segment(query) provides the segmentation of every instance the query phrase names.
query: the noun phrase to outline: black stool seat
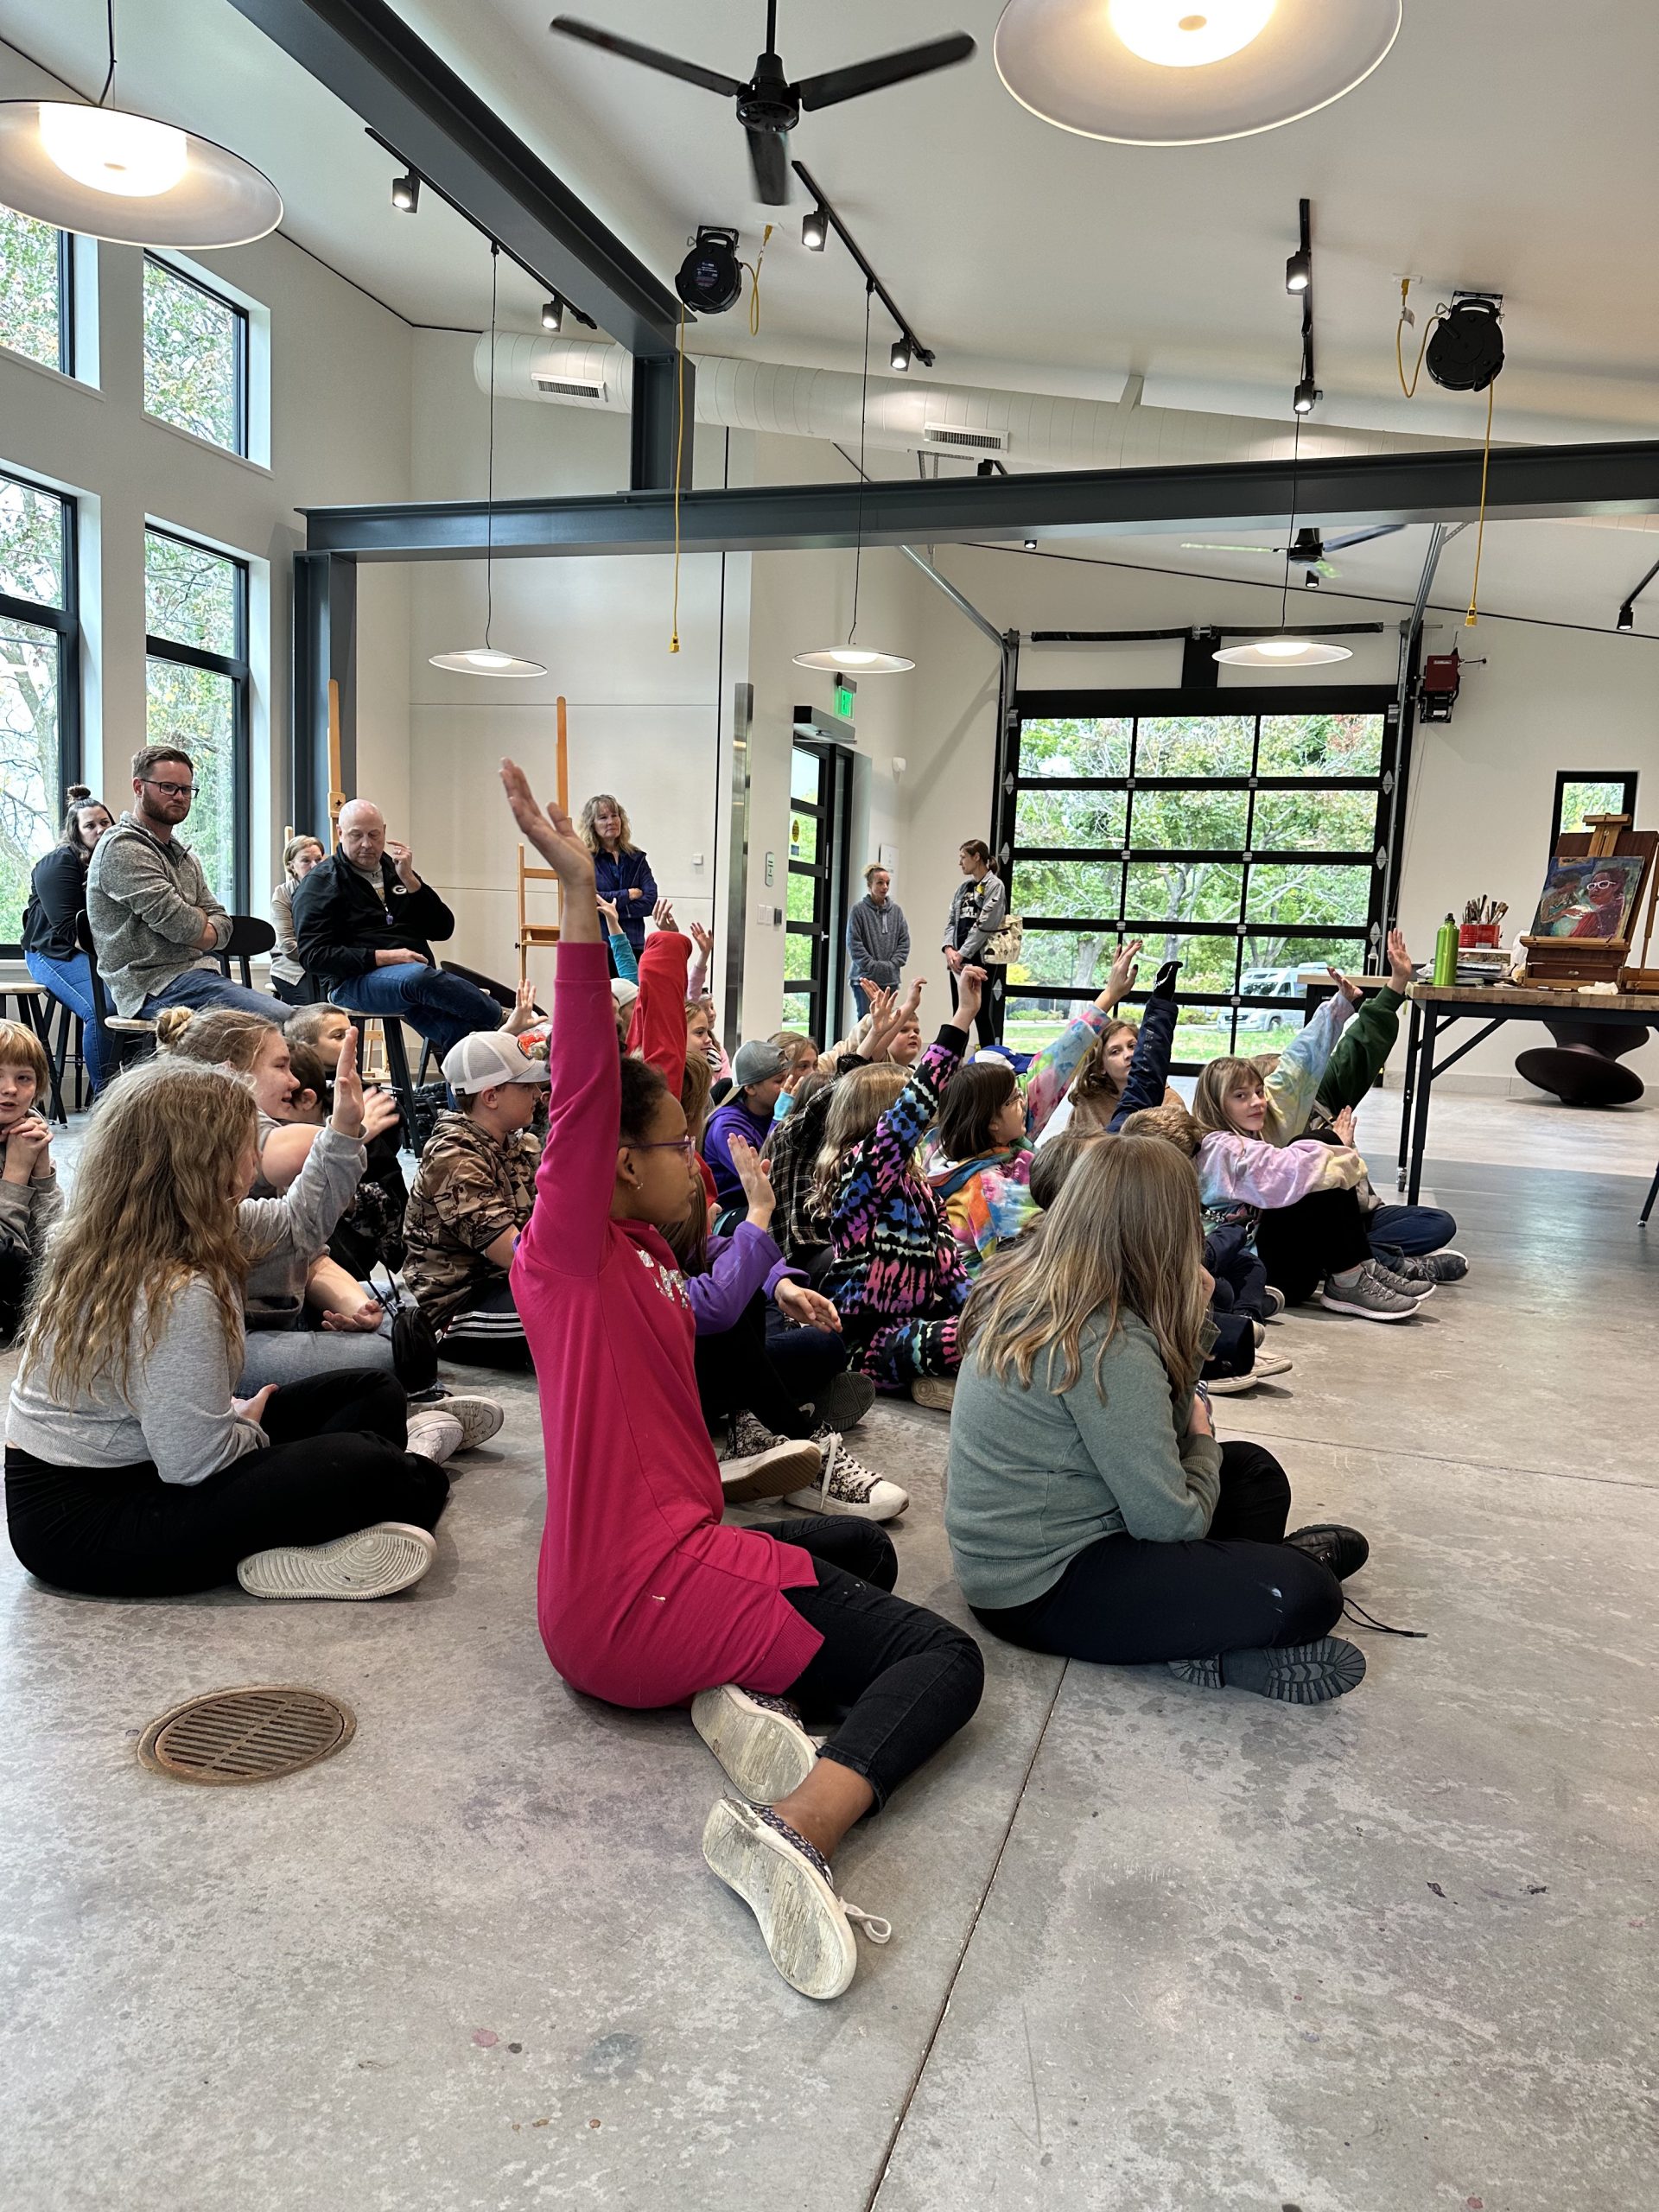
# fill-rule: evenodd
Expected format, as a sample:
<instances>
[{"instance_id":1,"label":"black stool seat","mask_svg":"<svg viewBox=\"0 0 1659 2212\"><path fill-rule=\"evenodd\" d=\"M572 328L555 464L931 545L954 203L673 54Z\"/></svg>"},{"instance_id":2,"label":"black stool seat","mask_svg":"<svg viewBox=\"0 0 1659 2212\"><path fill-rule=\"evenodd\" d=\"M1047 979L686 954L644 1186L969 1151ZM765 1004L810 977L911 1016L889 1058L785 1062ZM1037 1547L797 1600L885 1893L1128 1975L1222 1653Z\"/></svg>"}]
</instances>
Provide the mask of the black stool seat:
<instances>
[{"instance_id":1,"label":"black stool seat","mask_svg":"<svg viewBox=\"0 0 1659 2212\"><path fill-rule=\"evenodd\" d=\"M1590 1046L1576 1045L1533 1048L1518 1054L1514 1065L1526 1081L1573 1106L1603 1108L1631 1103L1643 1096L1644 1084L1634 1071Z\"/></svg>"}]
</instances>

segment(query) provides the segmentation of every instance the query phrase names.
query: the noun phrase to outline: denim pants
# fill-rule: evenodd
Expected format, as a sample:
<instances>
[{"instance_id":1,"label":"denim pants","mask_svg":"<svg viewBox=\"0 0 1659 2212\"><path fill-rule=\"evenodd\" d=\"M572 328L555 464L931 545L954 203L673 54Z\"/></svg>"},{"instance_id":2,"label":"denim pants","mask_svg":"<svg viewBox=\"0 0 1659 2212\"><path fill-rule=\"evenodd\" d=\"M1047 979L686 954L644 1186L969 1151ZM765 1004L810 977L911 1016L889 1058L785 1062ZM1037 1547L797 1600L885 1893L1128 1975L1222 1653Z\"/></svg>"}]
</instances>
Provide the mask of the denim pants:
<instances>
[{"instance_id":1,"label":"denim pants","mask_svg":"<svg viewBox=\"0 0 1659 2212\"><path fill-rule=\"evenodd\" d=\"M150 1019L168 1007L187 1007L198 1010L209 1007L226 1007L252 1012L279 1026L287 1014L283 1003L273 996L245 988L223 976L216 969L188 969L145 1000L140 1010L142 1016Z\"/></svg>"},{"instance_id":2,"label":"denim pants","mask_svg":"<svg viewBox=\"0 0 1659 2212\"><path fill-rule=\"evenodd\" d=\"M89 957L79 951L69 961L30 950L25 954L25 963L31 978L51 993L53 997L79 1016L82 1023L82 1047L86 1074L92 1090L97 1093L109 1076L108 1040L93 997Z\"/></svg>"},{"instance_id":3,"label":"denim pants","mask_svg":"<svg viewBox=\"0 0 1659 2212\"><path fill-rule=\"evenodd\" d=\"M476 1032L499 1030L504 1020L503 1008L474 984L419 962L374 969L329 989L331 1003L353 1013L391 1016L404 1020L429 1043L440 1061L463 1038Z\"/></svg>"},{"instance_id":4,"label":"denim pants","mask_svg":"<svg viewBox=\"0 0 1659 2212\"><path fill-rule=\"evenodd\" d=\"M1421 1257L1440 1250L1449 1244L1457 1232L1456 1219L1442 1209L1418 1205L1383 1205L1368 1217L1366 1224L1373 1253L1385 1261L1389 1251Z\"/></svg>"},{"instance_id":5,"label":"denim pants","mask_svg":"<svg viewBox=\"0 0 1659 2212\"><path fill-rule=\"evenodd\" d=\"M983 1689L983 1658L973 1637L935 1613L891 1594L897 1575L897 1554L887 1532L873 1523L841 1516L767 1524L765 1534L807 1551L814 1560L817 1581L781 1593L824 1641L786 1694L809 1719L829 1714L840 1721L823 1755L861 1775L871 1785L879 1811L899 1784L929 1759L974 1715Z\"/></svg>"}]
</instances>

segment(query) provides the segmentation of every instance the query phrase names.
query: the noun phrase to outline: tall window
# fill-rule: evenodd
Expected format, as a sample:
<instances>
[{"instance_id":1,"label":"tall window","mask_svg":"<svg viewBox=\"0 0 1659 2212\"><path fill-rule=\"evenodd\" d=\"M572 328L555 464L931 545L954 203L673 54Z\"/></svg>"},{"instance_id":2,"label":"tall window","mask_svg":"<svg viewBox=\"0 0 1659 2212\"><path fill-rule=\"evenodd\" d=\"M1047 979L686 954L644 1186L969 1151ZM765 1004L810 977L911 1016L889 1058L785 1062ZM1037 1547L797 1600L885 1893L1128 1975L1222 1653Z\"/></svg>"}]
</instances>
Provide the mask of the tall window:
<instances>
[{"instance_id":1,"label":"tall window","mask_svg":"<svg viewBox=\"0 0 1659 2212\"><path fill-rule=\"evenodd\" d=\"M846 897L847 823L852 784L849 756L839 747L810 748L797 746L791 754L790 836L786 903L785 973L782 1025L802 1030L825 1047L835 1039L842 988Z\"/></svg>"},{"instance_id":2,"label":"tall window","mask_svg":"<svg viewBox=\"0 0 1659 2212\"><path fill-rule=\"evenodd\" d=\"M1584 831L1587 814L1628 813L1634 823L1637 777L1636 772L1588 772L1561 770L1556 775L1554 820L1549 849L1553 855L1562 835Z\"/></svg>"},{"instance_id":3,"label":"tall window","mask_svg":"<svg viewBox=\"0 0 1659 2212\"><path fill-rule=\"evenodd\" d=\"M68 235L21 214L0 207L0 344L67 375L73 373L73 289L70 280L72 242Z\"/></svg>"},{"instance_id":4,"label":"tall window","mask_svg":"<svg viewBox=\"0 0 1659 2212\"><path fill-rule=\"evenodd\" d=\"M247 571L245 563L157 528L146 531L147 742L177 744L194 760L197 795L184 831L219 899L232 911L245 911L247 886L247 804L250 710L247 657Z\"/></svg>"},{"instance_id":5,"label":"tall window","mask_svg":"<svg viewBox=\"0 0 1659 2212\"><path fill-rule=\"evenodd\" d=\"M0 939L8 950L16 945L33 865L54 842L64 810L64 786L79 773L79 744L74 502L19 480L0 475Z\"/></svg>"},{"instance_id":6,"label":"tall window","mask_svg":"<svg viewBox=\"0 0 1659 2212\"><path fill-rule=\"evenodd\" d=\"M242 308L160 259L146 255L143 270L145 409L148 413L237 454L247 454L248 316Z\"/></svg>"},{"instance_id":7,"label":"tall window","mask_svg":"<svg viewBox=\"0 0 1659 2212\"><path fill-rule=\"evenodd\" d=\"M1339 693L1253 693L1228 712L1212 695L1129 694L1023 696L999 815L999 842L1013 845L1011 909L1026 921L1022 958L1008 970L1006 1036L1020 1050L1046 1043L1100 986L1118 936L1143 938L1142 990L1162 960L1180 959L1176 1066L1190 1070L1218 1055L1281 1050L1303 1021L1300 969L1328 963L1357 971L1382 931L1383 808L1395 768L1391 694L1352 688Z\"/></svg>"}]
</instances>

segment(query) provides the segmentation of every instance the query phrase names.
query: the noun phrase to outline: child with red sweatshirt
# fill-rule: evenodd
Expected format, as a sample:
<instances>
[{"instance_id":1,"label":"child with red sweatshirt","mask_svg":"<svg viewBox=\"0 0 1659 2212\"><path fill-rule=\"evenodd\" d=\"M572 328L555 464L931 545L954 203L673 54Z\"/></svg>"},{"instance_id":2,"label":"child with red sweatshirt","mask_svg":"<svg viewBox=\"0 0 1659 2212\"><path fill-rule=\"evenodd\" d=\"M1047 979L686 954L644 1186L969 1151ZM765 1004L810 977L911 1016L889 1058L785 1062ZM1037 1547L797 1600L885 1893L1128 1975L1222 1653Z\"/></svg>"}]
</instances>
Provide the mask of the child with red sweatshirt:
<instances>
[{"instance_id":1,"label":"child with red sweatshirt","mask_svg":"<svg viewBox=\"0 0 1659 2212\"><path fill-rule=\"evenodd\" d=\"M684 1216L693 1178L683 1109L654 1067L619 1054L589 855L566 814L537 807L522 771L505 761L501 775L519 830L558 874L566 895L551 1045L549 1122L533 1211L512 1258L512 1285L538 1372L549 1503L538 1573L538 1625L553 1665L577 1689L631 1708L684 1704L738 1792L716 1802L702 1834L705 1862L753 1910L775 1965L793 1987L817 1998L841 1994L855 1973L854 1919L883 1942L891 1929L844 1904L828 1862L849 1829L967 1722L983 1688L981 1653L963 1630L891 1595L897 1560L890 1539L874 1522L838 1516L786 1522L772 1532L723 1525L721 1478L697 1397L686 1284L661 1231ZM822 1751L800 1725L801 1707L845 1715Z\"/></svg>"}]
</instances>

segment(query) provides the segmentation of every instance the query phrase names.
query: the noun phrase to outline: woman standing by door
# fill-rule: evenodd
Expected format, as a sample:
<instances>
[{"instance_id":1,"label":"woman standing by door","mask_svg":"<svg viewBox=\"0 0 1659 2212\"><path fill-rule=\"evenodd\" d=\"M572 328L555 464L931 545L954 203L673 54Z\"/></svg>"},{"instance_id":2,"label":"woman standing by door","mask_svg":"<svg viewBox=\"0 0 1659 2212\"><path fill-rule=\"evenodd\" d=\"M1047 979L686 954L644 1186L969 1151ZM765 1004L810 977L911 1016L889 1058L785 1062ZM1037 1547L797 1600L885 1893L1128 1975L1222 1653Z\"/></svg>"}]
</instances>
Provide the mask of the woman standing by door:
<instances>
[{"instance_id":1,"label":"woman standing by door","mask_svg":"<svg viewBox=\"0 0 1659 2212\"><path fill-rule=\"evenodd\" d=\"M1002 968L987 957L986 947L1007 921L1007 900L1006 888L992 869L990 850L982 840L966 841L958 850L963 880L952 900L943 949L949 969L953 1012L958 1005L958 978L965 965L984 966L989 973L976 1020L976 1037L982 1047L995 1043L994 1004L1001 999Z\"/></svg>"},{"instance_id":2,"label":"woman standing by door","mask_svg":"<svg viewBox=\"0 0 1659 2212\"><path fill-rule=\"evenodd\" d=\"M659 896L645 852L632 844L629 817L615 796L602 792L589 798L583 806L578 826L582 840L594 856L597 898L614 905L621 929L637 959L644 945L646 922Z\"/></svg>"},{"instance_id":3,"label":"woman standing by door","mask_svg":"<svg viewBox=\"0 0 1659 2212\"><path fill-rule=\"evenodd\" d=\"M94 1001L89 958L80 949L76 936L77 917L85 907L86 875L93 849L114 819L103 803L92 798L87 786L71 785L61 839L35 867L22 927L24 957L30 976L81 1019L86 1073L94 1093L106 1079L106 1039L99 1007Z\"/></svg>"}]
</instances>

